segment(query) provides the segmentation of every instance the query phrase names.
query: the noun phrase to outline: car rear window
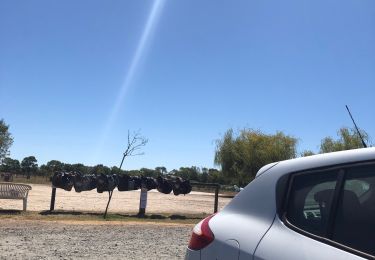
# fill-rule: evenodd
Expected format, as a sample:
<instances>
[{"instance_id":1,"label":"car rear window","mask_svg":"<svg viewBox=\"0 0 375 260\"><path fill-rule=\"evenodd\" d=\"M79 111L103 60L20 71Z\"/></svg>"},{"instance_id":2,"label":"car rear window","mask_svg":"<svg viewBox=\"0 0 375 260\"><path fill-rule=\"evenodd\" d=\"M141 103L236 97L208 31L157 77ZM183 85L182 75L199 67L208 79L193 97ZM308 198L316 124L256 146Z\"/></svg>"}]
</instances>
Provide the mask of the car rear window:
<instances>
[{"instance_id":1,"label":"car rear window","mask_svg":"<svg viewBox=\"0 0 375 260\"><path fill-rule=\"evenodd\" d=\"M286 202L283 209L283 217L285 224L296 231L317 240L367 258L373 259L375 255L375 164L372 162L365 162L331 169L298 173L293 174L289 183L289 190Z\"/></svg>"},{"instance_id":2,"label":"car rear window","mask_svg":"<svg viewBox=\"0 0 375 260\"><path fill-rule=\"evenodd\" d=\"M286 217L289 222L295 226L308 232L320 236L324 236L326 232L328 223L328 219L332 206L333 196L337 181L337 172L312 173L297 175L293 177L291 190L287 208Z\"/></svg>"}]
</instances>

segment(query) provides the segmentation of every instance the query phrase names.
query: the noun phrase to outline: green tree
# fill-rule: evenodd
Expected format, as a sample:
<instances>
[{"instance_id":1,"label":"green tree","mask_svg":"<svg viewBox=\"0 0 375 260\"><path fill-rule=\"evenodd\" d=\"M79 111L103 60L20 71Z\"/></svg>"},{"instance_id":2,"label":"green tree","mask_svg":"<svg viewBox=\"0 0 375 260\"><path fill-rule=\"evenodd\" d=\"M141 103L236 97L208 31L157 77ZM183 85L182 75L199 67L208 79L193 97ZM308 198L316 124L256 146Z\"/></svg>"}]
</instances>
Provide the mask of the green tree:
<instances>
[{"instance_id":1,"label":"green tree","mask_svg":"<svg viewBox=\"0 0 375 260\"><path fill-rule=\"evenodd\" d=\"M294 158L296 157L296 149L297 139L293 137L286 135L282 132L278 132L272 135L263 133L259 131L245 128L246 129L240 130L238 134L234 134L233 130L229 129L224 135L222 139L217 140L217 144L214 161L216 165L221 166L222 173L229 183L243 186L253 179L260 168L269 163Z\"/></svg>"},{"instance_id":2,"label":"green tree","mask_svg":"<svg viewBox=\"0 0 375 260\"><path fill-rule=\"evenodd\" d=\"M81 163L75 163L77 164L72 164L71 167L72 171L74 171L79 172L83 174L87 174L89 172L89 168L83 164Z\"/></svg>"},{"instance_id":3,"label":"green tree","mask_svg":"<svg viewBox=\"0 0 375 260\"><path fill-rule=\"evenodd\" d=\"M156 166L155 171L158 172L159 175L162 175L167 174L167 168L163 166L159 167L157 167Z\"/></svg>"},{"instance_id":4,"label":"green tree","mask_svg":"<svg viewBox=\"0 0 375 260\"><path fill-rule=\"evenodd\" d=\"M178 174L178 170L174 169L172 170L169 172L168 171L168 175L177 175Z\"/></svg>"},{"instance_id":5,"label":"green tree","mask_svg":"<svg viewBox=\"0 0 375 260\"><path fill-rule=\"evenodd\" d=\"M178 176L184 179L196 181L199 181L199 176L201 173L200 168L195 166L191 166L193 167L180 167L179 170L174 170L172 171L175 176Z\"/></svg>"},{"instance_id":6,"label":"green tree","mask_svg":"<svg viewBox=\"0 0 375 260\"><path fill-rule=\"evenodd\" d=\"M208 170L208 174L207 181L209 183L214 183L227 184L227 183L224 179L223 175L220 171L216 169L211 168Z\"/></svg>"},{"instance_id":7,"label":"green tree","mask_svg":"<svg viewBox=\"0 0 375 260\"><path fill-rule=\"evenodd\" d=\"M38 170L37 173L38 176L43 176L47 178L47 177L52 175L52 173L49 169L46 164L41 164L43 165L40 165Z\"/></svg>"},{"instance_id":8,"label":"green tree","mask_svg":"<svg viewBox=\"0 0 375 260\"><path fill-rule=\"evenodd\" d=\"M306 150L301 153L301 157L311 156L315 154L313 151L309 150Z\"/></svg>"},{"instance_id":9,"label":"green tree","mask_svg":"<svg viewBox=\"0 0 375 260\"><path fill-rule=\"evenodd\" d=\"M4 158L9 154L9 149L10 147L13 143L13 138L9 132L9 125L6 125L5 121L2 118L0 121L0 164Z\"/></svg>"},{"instance_id":10,"label":"green tree","mask_svg":"<svg viewBox=\"0 0 375 260\"><path fill-rule=\"evenodd\" d=\"M129 174L131 176L140 176L141 174L140 170L130 170L125 172L127 173L125 174Z\"/></svg>"},{"instance_id":11,"label":"green tree","mask_svg":"<svg viewBox=\"0 0 375 260\"><path fill-rule=\"evenodd\" d=\"M208 181L208 177L209 169L204 167L202 167L201 171L201 175L199 177L199 182L207 183Z\"/></svg>"},{"instance_id":12,"label":"green tree","mask_svg":"<svg viewBox=\"0 0 375 260\"><path fill-rule=\"evenodd\" d=\"M115 166L114 165L111 169L111 174L115 174L119 175L121 174L125 174L125 171L120 169L119 167Z\"/></svg>"},{"instance_id":13,"label":"green tree","mask_svg":"<svg viewBox=\"0 0 375 260\"><path fill-rule=\"evenodd\" d=\"M355 129L353 128L344 127L337 131L338 140L335 140L331 137L325 137L321 142L320 149L320 153L326 153L338 151L354 149L361 148L363 147L361 139L359 135ZM369 136L365 131L361 130L360 131L362 136L365 142L365 143L369 144L370 137Z\"/></svg>"},{"instance_id":14,"label":"green tree","mask_svg":"<svg viewBox=\"0 0 375 260\"><path fill-rule=\"evenodd\" d=\"M156 170L152 169L145 168L141 168L140 170L140 174L145 177L156 177L158 176L158 172Z\"/></svg>"},{"instance_id":15,"label":"green tree","mask_svg":"<svg viewBox=\"0 0 375 260\"><path fill-rule=\"evenodd\" d=\"M7 157L3 160L3 162L1 168L2 171L7 172L15 173L19 173L21 168L20 167L20 162L18 160Z\"/></svg>"},{"instance_id":16,"label":"green tree","mask_svg":"<svg viewBox=\"0 0 375 260\"><path fill-rule=\"evenodd\" d=\"M47 161L46 167L45 167L47 171L51 174L54 174L54 172L63 170L64 164L61 162L57 160L52 160L48 162Z\"/></svg>"},{"instance_id":17,"label":"green tree","mask_svg":"<svg viewBox=\"0 0 375 260\"><path fill-rule=\"evenodd\" d=\"M36 158L33 156L29 156L24 158L21 163L21 167L23 172L26 173L27 177L27 179L31 179L30 178L31 173L36 173L38 169L38 166Z\"/></svg>"},{"instance_id":18,"label":"green tree","mask_svg":"<svg viewBox=\"0 0 375 260\"><path fill-rule=\"evenodd\" d=\"M109 167L105 166L101 165L103 164L99 164L95 166L94 166L91 171L90 173L93 174L100 175L98 174L103 174L107 175L111 173L111 169Z\"/></svg>"}]
</instances>

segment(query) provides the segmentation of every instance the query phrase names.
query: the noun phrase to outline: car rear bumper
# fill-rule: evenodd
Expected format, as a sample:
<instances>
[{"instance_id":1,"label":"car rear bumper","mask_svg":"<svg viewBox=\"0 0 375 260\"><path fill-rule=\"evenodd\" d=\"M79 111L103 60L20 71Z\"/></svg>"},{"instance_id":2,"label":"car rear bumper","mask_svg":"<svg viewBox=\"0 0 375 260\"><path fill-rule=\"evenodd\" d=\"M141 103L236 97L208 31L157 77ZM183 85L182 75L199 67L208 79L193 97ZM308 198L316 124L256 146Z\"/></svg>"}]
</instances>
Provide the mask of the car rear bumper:
<instances>
[{"instance_id":1,"label":"car rear bumper","mask_svg":"<svg viewBox=\"0 0 375 260\"><path fill-rule=\"evenodd\" d=\"M188 248L187 248L185 256L185 260L200 260L201 258L200 250L198 251L192 250Z\"/></svg>"}]
</instances>

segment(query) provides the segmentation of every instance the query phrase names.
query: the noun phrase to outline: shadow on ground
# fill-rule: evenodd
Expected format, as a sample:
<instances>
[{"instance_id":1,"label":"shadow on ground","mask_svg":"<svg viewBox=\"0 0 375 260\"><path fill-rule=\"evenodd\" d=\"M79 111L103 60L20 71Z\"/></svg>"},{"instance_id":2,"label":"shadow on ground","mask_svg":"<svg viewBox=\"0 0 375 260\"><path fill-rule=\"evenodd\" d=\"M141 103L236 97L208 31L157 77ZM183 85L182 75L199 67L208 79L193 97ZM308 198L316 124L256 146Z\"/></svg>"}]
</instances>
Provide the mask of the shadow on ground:
<instances>
[{"instance_id":1,"label":"shadow on ground","mask_svg":"<svg viewBox=\"0 0 375 260\"><path fill-rule=\"evenodd\" d=\"M107 215L107 219L112 219L110 220L117 219L137 219L142 218L140 219L161 220L187 220L202 219L202 216L188 216L175 214L171 215L151 214L126 214L115 213ZM43 211L39 212L39 215L46 216L69 216L98 217L103 217L103 213L95 212L91 212L69 211L53 211L45 210L47 211Z\"/></svg>"},{"instance_id":2,"label":"shadow on ground","mask_svg":"<svg viewBox=\"0 0 375 260\"><path fill-rule=\"evenodd\" d=\"M41 211L39 214L43 216L54 215L65 215L82 216L103 216L103 213L92 212L88 212L70 211L51 211L47 210L45 211Z\"/></svg>"},{"instance_id":3,"label":"shadow on ground","mask_svg":"<svg viewBox=\"0 0 375 260\"><path fill-rule=\"evenodd\" d=\"M20 210L8 210L0 209L0 215L19 215L23 212Z\"/></svg>"}]
</instances>

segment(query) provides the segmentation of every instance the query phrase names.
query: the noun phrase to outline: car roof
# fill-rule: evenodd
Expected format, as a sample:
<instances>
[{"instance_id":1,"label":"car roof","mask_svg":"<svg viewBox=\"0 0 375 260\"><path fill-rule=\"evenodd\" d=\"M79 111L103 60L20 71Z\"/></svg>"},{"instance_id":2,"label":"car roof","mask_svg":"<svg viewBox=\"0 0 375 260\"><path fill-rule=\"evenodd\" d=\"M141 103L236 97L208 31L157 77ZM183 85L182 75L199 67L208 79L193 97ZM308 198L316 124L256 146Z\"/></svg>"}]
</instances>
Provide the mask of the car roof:
<instances>
[{"instance_id":1,"label":"car roof","mask_svg":"<svg viewBox=\"0 0 375 260\"><path fill-rule=\"evenodd\" d=\"M270 172L269 169L273 168L277 168L278 170L283 169L279 174L283 174L317 168L326 167L349 163L364 161L375 160L375 146L370 148L365 148L357 149L335 152L320 154L309 156L292 159L273 163L266 165L259 170L256 176L257 178L264 173Z\"/></svg>"}]
</instances>

